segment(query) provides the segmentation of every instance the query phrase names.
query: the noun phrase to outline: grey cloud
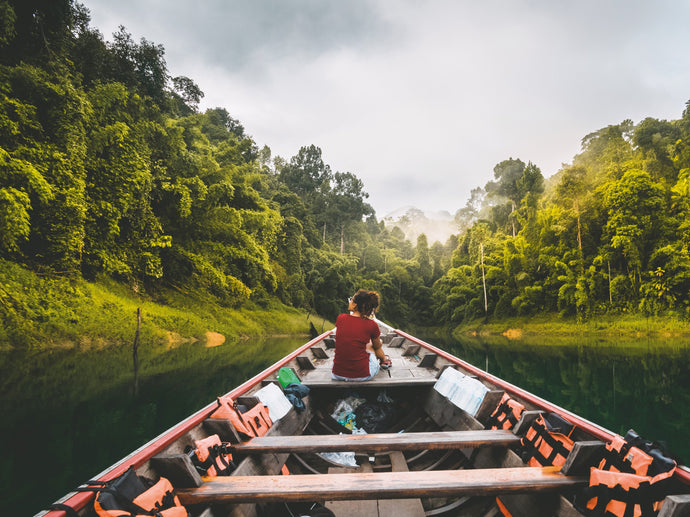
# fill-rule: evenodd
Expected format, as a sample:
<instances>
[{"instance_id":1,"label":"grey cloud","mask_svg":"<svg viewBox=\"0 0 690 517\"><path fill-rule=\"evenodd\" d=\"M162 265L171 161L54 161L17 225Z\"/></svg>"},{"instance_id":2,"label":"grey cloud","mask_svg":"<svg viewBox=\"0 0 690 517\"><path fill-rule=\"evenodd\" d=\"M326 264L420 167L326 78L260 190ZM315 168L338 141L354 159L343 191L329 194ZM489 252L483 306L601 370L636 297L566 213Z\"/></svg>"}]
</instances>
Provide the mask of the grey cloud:
<instances>
[{"instance_id":1,"label":"grey cloud","mask_svg":"<svg viewBox=\"0 0 690 517\"><path fill-rule=\"evenodd\" d=\"M243 124L260 145L269 145L275 153L289 159L303 145L319 145L333 170L350 171L362 178L376 212L382 215L404 204L453 212L463 206L472 188L486 184L496 163L511 156L536 163L548 177L573 158L583 135L628 118L638 122L645 117L679 118L690 95L690 54L684 51L690 44L690 33L686 28L690 4L671 0L578 0L429 0L281 0L264 1L214 0L85 0L94 15L94 24L107 36L122 23L135 35L163 44L171 74L191 76L205 92L206 107L224 106Z\"/></svg>"},{"instance_id":2,"label":"grey cloud","mask_svg":"<svg viewBox=\"0 0 690 517\"><path fill-rule=\"evenodd\" d=\"M111 11L111 16L118 16L127 29L153 40L153 34L165 40L164 45L168 51L193 54L199 59L220 64L230 70L248 68L261 68L263 60L277 61L288 58L292 60L311 59L320 54L339 48L364 48L379 45L385 42L393 27L382 16L375 2L368 0L328 1L312 0L230 1L226 0L174 1L163 2L159 0L146 2L121 1L110 7L110 0L85 0L85 6Z\"/></svg>"}]
</instances>

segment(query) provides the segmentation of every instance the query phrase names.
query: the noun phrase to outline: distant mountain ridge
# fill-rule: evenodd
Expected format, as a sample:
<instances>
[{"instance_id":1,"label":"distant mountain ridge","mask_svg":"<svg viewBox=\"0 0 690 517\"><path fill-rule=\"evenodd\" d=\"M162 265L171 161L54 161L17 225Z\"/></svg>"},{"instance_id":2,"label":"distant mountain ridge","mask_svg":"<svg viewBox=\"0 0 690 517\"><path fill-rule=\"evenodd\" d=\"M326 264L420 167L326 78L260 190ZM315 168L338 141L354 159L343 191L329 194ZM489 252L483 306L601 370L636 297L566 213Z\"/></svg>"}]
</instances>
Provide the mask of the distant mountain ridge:
<instances>
[{"instance_id":1,"label":"distant mountain ridge","mask_svg":"<svg viewBox=\"0 0 690 517\"><path fill-rule=\"evenodd\" d=\"M399 227L405 235L405 238L414 244L421 233L425 234L430 245L436 241L445 243L450 235L459 233L459 228L453 216L447 211L426 212L413 206L408 205L390 212L382 219L387 228Z\"/></svg>"},{"instance_id":2,"label":"distant mountain ridge","mask_svg":"<svg viewBox=\"0 0 690 517\"><path fill-rule=\"evenodd\" d=\"M384 219L392 219L394 220L406 215L408 211L421 212L429 219L440 220L453 220L453 215L446 210L436 211L424 211L412 205L406 205L390 212L384 216Z\"/></svg>"}]
</instances>

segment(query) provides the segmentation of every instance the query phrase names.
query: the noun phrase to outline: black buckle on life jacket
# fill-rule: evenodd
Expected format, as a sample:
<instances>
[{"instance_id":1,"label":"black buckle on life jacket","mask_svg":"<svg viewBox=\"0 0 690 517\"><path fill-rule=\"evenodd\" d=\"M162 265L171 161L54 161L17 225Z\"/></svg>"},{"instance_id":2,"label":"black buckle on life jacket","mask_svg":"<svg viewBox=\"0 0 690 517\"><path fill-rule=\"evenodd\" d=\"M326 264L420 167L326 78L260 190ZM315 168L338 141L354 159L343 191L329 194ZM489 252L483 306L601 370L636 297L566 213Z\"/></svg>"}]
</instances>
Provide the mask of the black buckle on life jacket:
<instances>
[{"instance_id":1,"label":"black buckle on life jacket","mask_svg":"<svg viewBox=\"0 0 690 517\"><path fill-rule=\"evenodd\" d=\"M211 466L215 466L216 470L218 476L229 476L236 468L234 461L226 459L226 455L231 453L231 445L225 443L220 444L208 448L208 455L207 459L203 461L199 460L195 448L190 445L186 446L184 451L190 459L198 473L204 476L208 476L208 470ZM222 470L216 463L216 459L220 460L223 466Z\"/></svg>"}]
</instances>

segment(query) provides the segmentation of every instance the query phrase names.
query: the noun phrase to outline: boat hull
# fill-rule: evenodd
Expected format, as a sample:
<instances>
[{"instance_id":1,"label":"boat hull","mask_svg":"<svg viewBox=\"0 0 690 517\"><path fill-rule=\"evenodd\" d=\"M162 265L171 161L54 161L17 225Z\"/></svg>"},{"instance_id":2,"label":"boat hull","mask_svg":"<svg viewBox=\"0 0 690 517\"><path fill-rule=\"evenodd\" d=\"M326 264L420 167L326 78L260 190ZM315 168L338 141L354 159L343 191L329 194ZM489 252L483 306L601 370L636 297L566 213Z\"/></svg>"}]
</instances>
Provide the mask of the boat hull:
<instances>
[{"instance_id":1,"label":"boat hull","mask_svg":"<svg viewBox=\"0 0 690 517\"><path fill-rule=\"evenodd\" d=\"M421 507L428 515L488 515L505 505L561 515L582 515L572 504L573 490L587 483L583 472L562 473L560 468L530 469L515 452L519 445L519 423L506 441L505 432L486 433L485 422L505 393L521 403L529 414L554 413L573 425L572 436L582 443L596 441L606 444L617 438L615 433L478 368L418 338L380 323L387 353L393 358L393 367L366 383L342 383L330 379L334 341L330 331L318 336L222 397L234 400L251 400L268 383L276 383L280 368L291 368L310 389L306 411L293 411L275 424L266 438L235 444L239 465L232 477L177 484L182 501L210 515L259 515L264 504L317 501L335 505L358 500L413 500L415 510L408 515L417 515ZM186 446L218 429L224 442L236 442L237 433L223 433L224 428L210 418L219 406L214 401L93 478L107 483L134 467L140 475L156 478L166 471L166 458L182 455ZM364 444L356 445L357 437L348 442L337 434L351 432L329 414L334 404L356 389L371 400L383 393L408 402L383 433L369 433ZM453 397L438 387L446 368L482 386L482 403L470 410L451 403ZM76 490L58 501L84 515L90 512L95 494ZM683 495L690 492L690 472L682 465L674 471L672 493ZM359 458L349 469L327 458L324 453L336 453L342 447ZM474 441L459 442L458 433L479 433ZM37 514L55 517L65 514L61 509ZM352 488L363 485L371 488L367 491ZM295 475L280 476L287 469ZM549 491L550 497L538 496Z\"/></svg>"}]
</instances>

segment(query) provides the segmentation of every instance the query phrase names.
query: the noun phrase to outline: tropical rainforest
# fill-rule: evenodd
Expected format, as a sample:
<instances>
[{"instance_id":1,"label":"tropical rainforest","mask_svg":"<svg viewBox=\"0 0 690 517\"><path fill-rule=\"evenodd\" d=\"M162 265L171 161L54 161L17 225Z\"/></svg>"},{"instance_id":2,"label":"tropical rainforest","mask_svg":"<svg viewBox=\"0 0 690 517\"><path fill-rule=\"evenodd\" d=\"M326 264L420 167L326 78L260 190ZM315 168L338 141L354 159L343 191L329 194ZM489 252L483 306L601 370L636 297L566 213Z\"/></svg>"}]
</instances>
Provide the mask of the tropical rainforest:
<instances>
[{"instance_id":1,"label":"tropical rainforest","mask_svg":"<svg viewBox=\"0 0 690 517\"><path fill-rule=\"evenodd\" d=\"M76 286L81 282L113 281L139 296L155 299L172 290L204 298L227 308L286 306L334 319L356 287L375 289L382 295L381 317L392 324L456 326L464 322L549 313L582 322L610 314L670 315L688 320L690 311L690 102L678 120L623 121L594 131L583 138L581 152L546 180L536 164L509 157L494 166L494 180L476 188L454 216L458 231L445 242L429 242L423 233L410 243L401 229L378 220L362 181L355 173L331 170L317 144L307 143L290 159L272 155L270 147L260 147L226 108L198 109L204 94L191 77L169 75L163 47L144 38L136 42L123 26L109 41L91 24L88 9L72 0L0 0L0 268L31 273L36 278ZM49 320L49 296L30 298L5 274L0 281L1 341L29 344L26 322L40 314Z\"/></svg>"}]
</instances>

